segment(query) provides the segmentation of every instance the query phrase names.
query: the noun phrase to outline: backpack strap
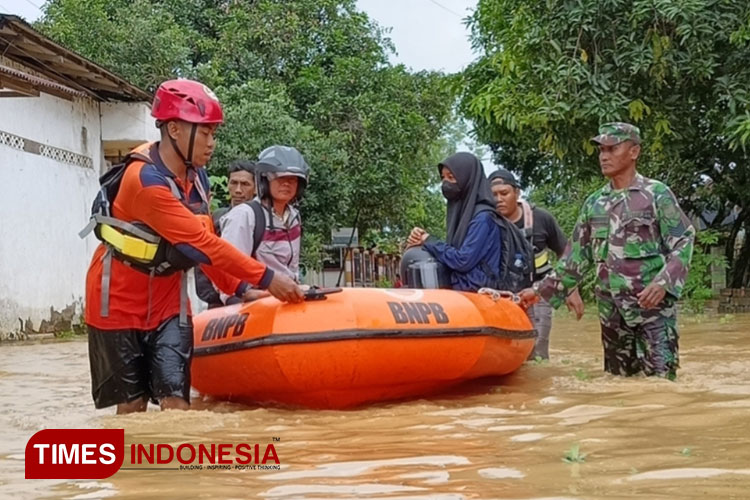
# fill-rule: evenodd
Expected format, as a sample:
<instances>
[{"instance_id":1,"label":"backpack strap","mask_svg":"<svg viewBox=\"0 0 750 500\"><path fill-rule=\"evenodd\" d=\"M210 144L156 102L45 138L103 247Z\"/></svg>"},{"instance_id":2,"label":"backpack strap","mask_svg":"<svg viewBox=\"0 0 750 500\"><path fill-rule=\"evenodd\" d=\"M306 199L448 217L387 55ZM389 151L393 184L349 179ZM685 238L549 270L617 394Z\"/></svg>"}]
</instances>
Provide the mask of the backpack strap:
<instances>
[{"instance_id":1,"label":"backpack strap","mask_svg":"<svg viewBox=\"0 0 750 500\"><path fill-rule=\"evenodd\" d=\"M191 175L193 186L198 193L203 207L205 208L206 214L210 214L210 197L206 191L206 187L204 186L200 175L193 170ZM169 186L170 190L174 197L188 207L191 211L195 213L189 205L189 193L184 193L180 190L175 181L171 176L166 176L166 180Z\"/></svg>"},{"instance_id":2,"label":"backpack strap","mask_svg":"<svg viewBox=\"0 0 750 500\"><path fill-rule=\"evenodd\" d=\"M100 313L101 317L109 317L109 294L111 278L112 248L107 246L104 254L102 257L102 272L101 285L100 308Z\"/></svg>"},{"instance_id":3,"label":"backpack strap","mask_svg":"<svg viewBox=\"0 0 750 500\"><path fill-rule=\"evenodd\" d=\"M111 226L127 232L149 243L158 244L161 239L157 234L150 233L131 223L118 219L98 214L92 215L92 220L95 224L99 224ZM78 235L85 236L85 234L81 235L83 231Z\"/></svg>"},{"instance_id":4,"label":"backpack strap","mask_svg":"<svg viewBox=\"0 0 750 500\"><path fill-rule=\"evenodd\" d=\"M179 322L179 327L189 327L187 311L188 307L188 287L187 271L182 271L180 274L180 299Z\"/></svg>"},{"instance_id":5,"label":"backpack strap","mask_svg":"<svg viewBox=\"0 0 750 500\"><path fill-rule=\"evenodd\" d=\"M120 183L125 174L125 170L135 162L150 163L151 159L146 155L140 152L131 152L125 158L123 162L114 166L100 177L100 191L99 196L102 201L102 210L98 213L92 213L89 222L78 234L81 239L85 238L89 234L95 229L98 224L102 223L98 217L108 217L110 222L104 222L115 227L116 223L111 223L112 219L112 207L114 199L110 200L107 195L106 181L113 175L120 178ZM116 169L120 169L119 173L112 172Z\"/></svg>"},{"instance_id":6,"label":"backpack strap","mask_svg":"<svg viewBox=\"0 0 750 500\"><path fill-rule=\"evenodd\" d=\"M206 207L210 210L210 197L207 192L206 188L203 184L202 178L198 171L195 171L195 177L193 181L193 184L198 192L201 199L203 203L205 203Z\"/></svg>"},{"instance_id":7,"label":"backpack strap","mask_svg":"<svg viewBox=\"0 0 750 500\"><path fill-rule=\"evenodd\" d=\"M181 201L183 201L183 197L182 193L173 178L169 176L164 177L169 185L170 189L170 190L175 198Z\"/></svg>"},{"instance_id":8,"label":"backpack strap","mask_svg":"<svg viewBox=\"0 0 750 500\"><path fill-rule=\"evenodd\" d=\"M253 211L255 218L255 224L253 234L253 248L251 257L255 258L260 244L262 241L265 230L266 223L265 210L259 201L255 200L248 203Z\"/></svg>"},{"instance_id":9,"label":"backpack strap","mask_svg":"<svg viewBox=\"0 0 750 500\"><path fill-rule=\"evenodd\" d=\"M84 238L94 230L97 224L97 222L95 216L94 216L92 217L91 217L89 222L78 234L81 239L83 239Z\"/></svg>"},{"instance_id":10,"label":"backpack strap","mask_svg":"<svg viewBox=\"0 0 750 500\"><path fill-rule=\"evenodd\" d=\"M125 158L123 163L128 164L137 161L141 161L145 163L150 164L154 162L149 155L139 151L134 151L127 154Z\"/></svg>"},{"instance_id":11,"label":"backpack strap","mask_svg":"<svg viewBox=\"0 0 750 500\"><path fill-rule=\"evenodd\" d=\"M531 238L533 235L533 208L528 201L521 199L520 203L522 207L524 218L524 226L523 230L525 238Z\"/></svg>"},{"instance_id":12,"label":"backpack strap","mask_svg":"<svg viewBox=\"0 0 750 500\"><path fill-rule=\"evenodd\" d=\"M179 327L188 327L188 317L187 313L188 303L188 292L187 287L188 283L186 270L180 273L180 296L179 319ZM183 194L172 177L166 176L166 180L173 195L176 199L184 203L186 202L187 198L183 197ZM202 200L208 208L209 203L199 175L195 175L193 182ZM147 316L150 317L151 311L151 283L156 269L149 275L149 289L148 312ZM166 262L161 265L170 266Z\"/></svg>"}]
</instances>

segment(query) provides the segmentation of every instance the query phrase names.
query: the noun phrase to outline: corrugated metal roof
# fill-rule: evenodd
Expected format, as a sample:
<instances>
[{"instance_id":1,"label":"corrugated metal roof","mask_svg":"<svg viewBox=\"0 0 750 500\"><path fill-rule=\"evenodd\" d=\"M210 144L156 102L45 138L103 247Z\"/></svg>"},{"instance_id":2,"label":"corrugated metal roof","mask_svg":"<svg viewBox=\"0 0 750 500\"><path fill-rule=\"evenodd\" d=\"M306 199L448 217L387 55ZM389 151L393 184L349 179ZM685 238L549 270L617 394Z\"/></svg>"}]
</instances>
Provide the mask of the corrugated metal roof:
<instances>
[{"instance_id":1,"label":"corrugated metal roof","mask_svg":"<svg viewBox=\"0 0 750 500\"><path fill-rule=\"evenodd\" d=\"M82 93L98 101L151 101L152 95L103 67L60 45L32 28L29 24L17 16L0 14L0 54L9 59L24 66L62 86Z\"/></svg>"},{"instance_id":2,"label":"corrugated metal roof","mask_svg":"<svg viewBox=\"0 0 750 500\"><path fill-rule=\"evenodd\" d=\"M88 97L86 93L76 90L51 80L41 78L7 66L0 64L0 75L6 75L15 79L22 80L30 84L35 87L39 87L69 95L73 97Z\"/></svg>"}]
</instances>

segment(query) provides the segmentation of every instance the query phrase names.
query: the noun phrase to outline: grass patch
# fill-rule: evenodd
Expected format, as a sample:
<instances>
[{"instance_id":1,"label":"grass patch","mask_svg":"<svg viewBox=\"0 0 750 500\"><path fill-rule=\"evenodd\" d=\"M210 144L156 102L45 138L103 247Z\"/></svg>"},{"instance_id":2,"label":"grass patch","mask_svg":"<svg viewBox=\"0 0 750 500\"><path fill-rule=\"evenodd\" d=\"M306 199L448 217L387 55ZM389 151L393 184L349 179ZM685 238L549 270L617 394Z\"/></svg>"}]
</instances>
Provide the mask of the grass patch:
<instances>
[{"instance_id":1,"label":"grass patch","mask_svg":"<svg viewBox=\"0 0 750 500\"><path fill-rule=\"evenodd\" d=\"M735 320L735 315L731 314L725 314L719 319L719 323L723 325L731 322Z\"/></svg>"},{"instance_id":2,"label":"grass patch","mask_svg":"<svg viewBox=\"0 0 750 500\"><path fill-rule=\"evenodd\" d=\"M570 449L566 451L562 459L566 463L572 464L573 463L581 463L585 462L585 458L588 454L580 452L580 443L575 443L577 444L572 445Z\"/></svg>"},{"instance_id":3,"label":"grass patch","mask_svg":"<svg viewBox=\"0 0 750 500\"><path fill-rule=\"evenodd\" d=\"M588 372L588 371L583 368L577 368L574 373L574 376L580 381L587 381L591 379L591 375Z\"/></svg>"},{"instance_id":4,"label":"grass patch","mask_svg":"<svg viewBox=\"0 0 750 500\"><path fill-rule=\"evenodd\" d=\"M81 326L74 325L71 329L66 330L58 331L54 333L55 339L60 340L71 340L82 335L86 334L85 328Z\"/></svg>"}]
</instances>

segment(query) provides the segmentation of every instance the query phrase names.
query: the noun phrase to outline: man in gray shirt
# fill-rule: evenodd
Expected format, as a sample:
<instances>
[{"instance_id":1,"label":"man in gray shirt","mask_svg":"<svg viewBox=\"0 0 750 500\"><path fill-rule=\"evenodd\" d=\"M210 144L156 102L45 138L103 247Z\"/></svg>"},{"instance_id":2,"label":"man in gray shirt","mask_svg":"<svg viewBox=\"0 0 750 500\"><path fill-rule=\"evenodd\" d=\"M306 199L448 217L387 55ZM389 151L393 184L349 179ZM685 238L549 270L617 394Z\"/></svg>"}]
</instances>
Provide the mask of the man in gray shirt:
<instances>
[{"instance_id":1,"label":"man in gray shirt","mask_svg":"<svg viewBox=\"0 0 750 500\"><path fill-rule=\"evenodd\" d=\"M220 235L220 218L226 214L231 208L251 200L256 196L255 176L255 164L248 160L236 160L228 166L228 189L230 197L230 206L219 208L211 213L215 232ZM220 307L224 305L217 290L209 279L199 268L195 268L195 279L196 293L200 299L207 303L208 308ZM237 302L241 302L240 298L232 297Z\"/></svg>"}]
</instances>

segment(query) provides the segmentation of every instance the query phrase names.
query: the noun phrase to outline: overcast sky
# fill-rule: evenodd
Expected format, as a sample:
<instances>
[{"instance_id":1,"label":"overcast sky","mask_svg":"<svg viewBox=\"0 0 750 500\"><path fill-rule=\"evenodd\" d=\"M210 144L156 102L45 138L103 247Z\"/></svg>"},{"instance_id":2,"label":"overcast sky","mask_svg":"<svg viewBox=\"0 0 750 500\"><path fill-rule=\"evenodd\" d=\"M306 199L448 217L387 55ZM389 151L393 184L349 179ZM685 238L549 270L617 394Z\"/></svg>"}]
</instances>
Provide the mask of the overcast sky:
<instances>
[{"instance_id":1,"label":"overcast sky","mask_svg":"<svg viewBox=\"0 0 750 500\"><path fill-rule=\"evenodd\" d=\"M464 20L475 8L477 0L357 0L358 6L383 27L391 28L390 37L394 43L397 53L392 62L402 63L415 70L442 70L448 72L458 72L474 59L468 37L469 32L465 25Z\"/></svg>"},{"instance_id":2,"label":"overcast sky","mask_svg":"<svg viewBox=\"0 0 750 500\"><path fill-rule=\"evenodd\" d=\"M31 22L37 19L41 14L41 10L40 8L44 2L44 0L0 0L0 12L7 14L17 15L23 17L26 21Z\"/></svg>"}]
</instances>

